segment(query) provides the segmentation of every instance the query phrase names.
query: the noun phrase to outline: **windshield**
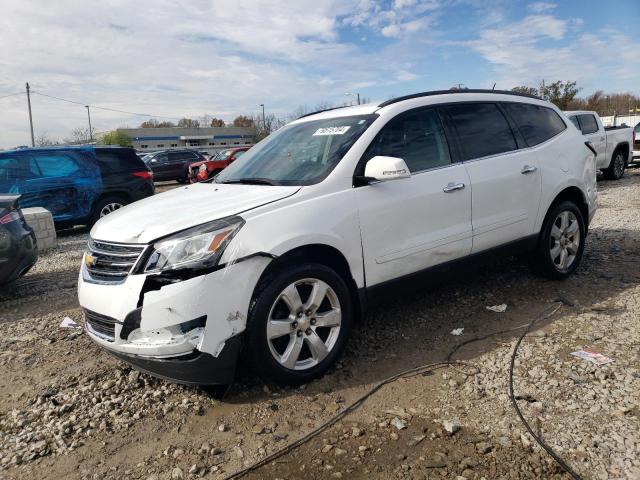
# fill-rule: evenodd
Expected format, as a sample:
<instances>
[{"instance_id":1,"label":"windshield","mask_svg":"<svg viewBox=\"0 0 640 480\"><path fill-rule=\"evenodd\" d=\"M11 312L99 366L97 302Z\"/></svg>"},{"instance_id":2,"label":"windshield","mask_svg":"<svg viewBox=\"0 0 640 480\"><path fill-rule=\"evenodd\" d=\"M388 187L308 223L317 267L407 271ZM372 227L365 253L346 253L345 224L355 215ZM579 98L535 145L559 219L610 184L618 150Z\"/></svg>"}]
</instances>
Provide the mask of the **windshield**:
<instances>
[{"instance_id":1,"label":"windshield","mask_svg":"<svg viewBox=\"0 0 640 480\"><path fill-rule=\"evenodd\" d=\"M244 154L216 177L216 183L240 183L244 181L259 180L266 184L285 185L310 185L322 181L335 167L355 142L377 117L375 114L332 118L288 125L272 134Z\"/></svg>"},{"instance_id":2,"label":"windshield","mask_svg":"<svg viewBox=\"0 0 640 480\"><path fill-rule=\"evenodd\" d=\"M636 133L640 133L640 123L639 123L635 126L634 130Z\"/></svg>"}]
</instances>

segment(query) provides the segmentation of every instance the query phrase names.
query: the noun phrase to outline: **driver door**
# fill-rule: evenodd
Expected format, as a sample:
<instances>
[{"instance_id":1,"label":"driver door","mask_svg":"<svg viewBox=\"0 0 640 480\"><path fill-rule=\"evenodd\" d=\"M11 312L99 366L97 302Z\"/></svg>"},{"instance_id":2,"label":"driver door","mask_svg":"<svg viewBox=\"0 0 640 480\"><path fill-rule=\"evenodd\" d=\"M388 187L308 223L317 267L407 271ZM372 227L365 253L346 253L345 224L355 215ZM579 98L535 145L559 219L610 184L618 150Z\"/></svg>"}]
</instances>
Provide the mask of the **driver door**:
<instances>
[{"instance_id":1,"label":"driver door","mask_svg":"<svg viewBox=\"0 0 640 480\"><path fill-rule=\"evenodd\" d=\"M452 163L447 140L437 111L433 108L425 108L402 113L385 125L371 144L364 156L365 161L376 156L386 156L403 158L412 174L410 178L369 183L355 189L358 207L367 286L371 286L425 269L470 254L472 245L471 202L471 188L468 174L463 164Z\"/></svg>"}]
</instances>

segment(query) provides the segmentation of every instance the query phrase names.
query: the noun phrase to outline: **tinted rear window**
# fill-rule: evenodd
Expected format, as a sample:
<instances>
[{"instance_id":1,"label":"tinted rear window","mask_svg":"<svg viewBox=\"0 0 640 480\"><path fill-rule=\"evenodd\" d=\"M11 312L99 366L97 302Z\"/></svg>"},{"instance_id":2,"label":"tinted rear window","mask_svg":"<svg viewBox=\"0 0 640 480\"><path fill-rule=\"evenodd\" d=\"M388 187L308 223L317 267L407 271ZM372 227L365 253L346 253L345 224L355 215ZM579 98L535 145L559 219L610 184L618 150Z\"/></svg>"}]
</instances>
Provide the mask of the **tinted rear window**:
<instances>
[{"instance_id":1,"label":"tinted rear window","mask_svg":"<svg viewBox=\"0 0 640 480\"><path fill-rule=\"evenodd\" d=\"M598 131L598 125L594 115L590 114L583 114L578 116L581 127L582 133L586 135L594 133Z\"/></svg>"},{"instance_id":2,"label":"tinted rear window","mask_svg":"<svg viewBox=\"0 0 640 480\"><path fill-rule=\"evenodd\" d=\"M96 149L96 156L101 169L106 172L113 172L146 169L146 167L140 158L135 153L133 150L125 149Z\"/></svg>"},{"instance_id":3,"label":"tinted rear window","mask_svg":"<svg viewBox=\"0 0 640 480\"><path fill-rule=\"evenodd\" d=\"M516 123L528 146L535 146L557 135L566 129L566 125L555 111L546 107L528 104L518 103L507 103L503 106Z\"/></svg>"},{"instance_id":4,"label":"tinted rear window","mask_svg":"<svg viewBox=\"0 0 640 480\"><path fill-rule=\"evenodd\" d=\"M467 103L448 106L444 108L451 118L456 131L462 151L462 160L468 160L502 153L518 149L517 145L509 124L503 114L495 104L489 103Z\"/></svg>"}]
</instances>

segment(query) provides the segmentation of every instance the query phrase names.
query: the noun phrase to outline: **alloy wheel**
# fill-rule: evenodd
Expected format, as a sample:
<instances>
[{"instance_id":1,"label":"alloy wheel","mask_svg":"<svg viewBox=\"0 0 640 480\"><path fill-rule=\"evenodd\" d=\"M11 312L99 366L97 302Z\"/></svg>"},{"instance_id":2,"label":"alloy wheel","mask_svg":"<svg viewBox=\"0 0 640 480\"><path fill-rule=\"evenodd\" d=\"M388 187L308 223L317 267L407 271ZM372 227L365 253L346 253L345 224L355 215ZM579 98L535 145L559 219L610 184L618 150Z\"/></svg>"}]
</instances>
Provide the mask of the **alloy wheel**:
<instances>
[{"instance_id":1,"label":"alloy wheel","mask_svg":"<svg viewBox=\"0 0 640 480\"><path fill-rule=\"evenodd\" d=\"M124 205L120 203L114 202L104 205L100 212L100 218L101 218L123 207Z\"/></svg>"},{"instance_id":2,"label":"alloy wheel","mask_svg":"<svg viewBox=\"0 0 640 480\"><path fill-rule=\"evenodd\" d=\"M580 249L581 236L580 225L576 216L573 212L566 210L559 213L553 223L550 234L550 242L549 249L551 259L556 269L561 272L568 270L575 261Z\"/></svg>"},{"instance_id":3,"label":"alloy wheel","mask_svg":"<svg viewBox=\"0 0 640 480\"><path fill-rule=\"evenodd\" d=\"M269 349L274 359L282 366L291 370L307 370L321 363L330 353L336 345L342 324L342 316L339 299L334 290L325 282L316 278L308 278L292 282L278 295L270 310L266 326Z\"/></svg>"},{"instance_id":4,"label":"alloy wheel","mask_svg":"<svg viewBox=\"0 0 640 480\"><path fill-rule=\"evenodd\" d=\"M625 163L624 158L622 154L618 153L615 158L614 161L614 172L615 178L621 178L624 172Z\"/></svg>"}]
</instances>

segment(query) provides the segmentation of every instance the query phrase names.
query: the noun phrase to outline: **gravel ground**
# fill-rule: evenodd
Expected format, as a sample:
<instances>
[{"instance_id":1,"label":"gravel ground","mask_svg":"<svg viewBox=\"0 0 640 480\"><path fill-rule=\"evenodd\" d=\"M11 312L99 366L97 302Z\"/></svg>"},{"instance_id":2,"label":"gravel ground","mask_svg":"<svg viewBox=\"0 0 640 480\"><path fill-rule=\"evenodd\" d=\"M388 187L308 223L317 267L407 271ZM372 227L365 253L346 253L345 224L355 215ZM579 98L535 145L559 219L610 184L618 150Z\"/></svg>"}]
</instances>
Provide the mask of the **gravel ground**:
<instances>
[{"instance_id":1,"label":"gravel ground","mask_svg":"<svg viewBox=\"0 0 640 480\"><path fill-rule=\"evenodd\" d=\"M343 360L326 376L299 389L266 385L244 371L221 401L201 389L179 386L139 374L92 344L81 330L59 328L65 315L81 323L74 286L87 231L64 232L57 249L43 255L32 272L0 294L0 478L156 479L221 478L262 458L317 427L382 380L409 367L444 361L450 353L466 365L438 368L386 385L359 408L296 450L250 474L248 478L418 478L490 479L497 478L569 478L525 431L508 399L508 366L516 340L530 321L540 318L519 348L513 382L519 405L534 430L585 478L609 479L640 478L640 170L635 169L620 181L600 183L600 209L592 226L582 266L573 278L559 283L535 278L520 259L505 259L493 265L449 275L446 281L411 292L371 310L365 323L358 325ZM594 349L614 360L599 367L568 354L582 348ZM487 310L485 306L507 304L503 314ZM461 336L450 335L453 328L465 328Z\"/></svg>"}]
</instances>

